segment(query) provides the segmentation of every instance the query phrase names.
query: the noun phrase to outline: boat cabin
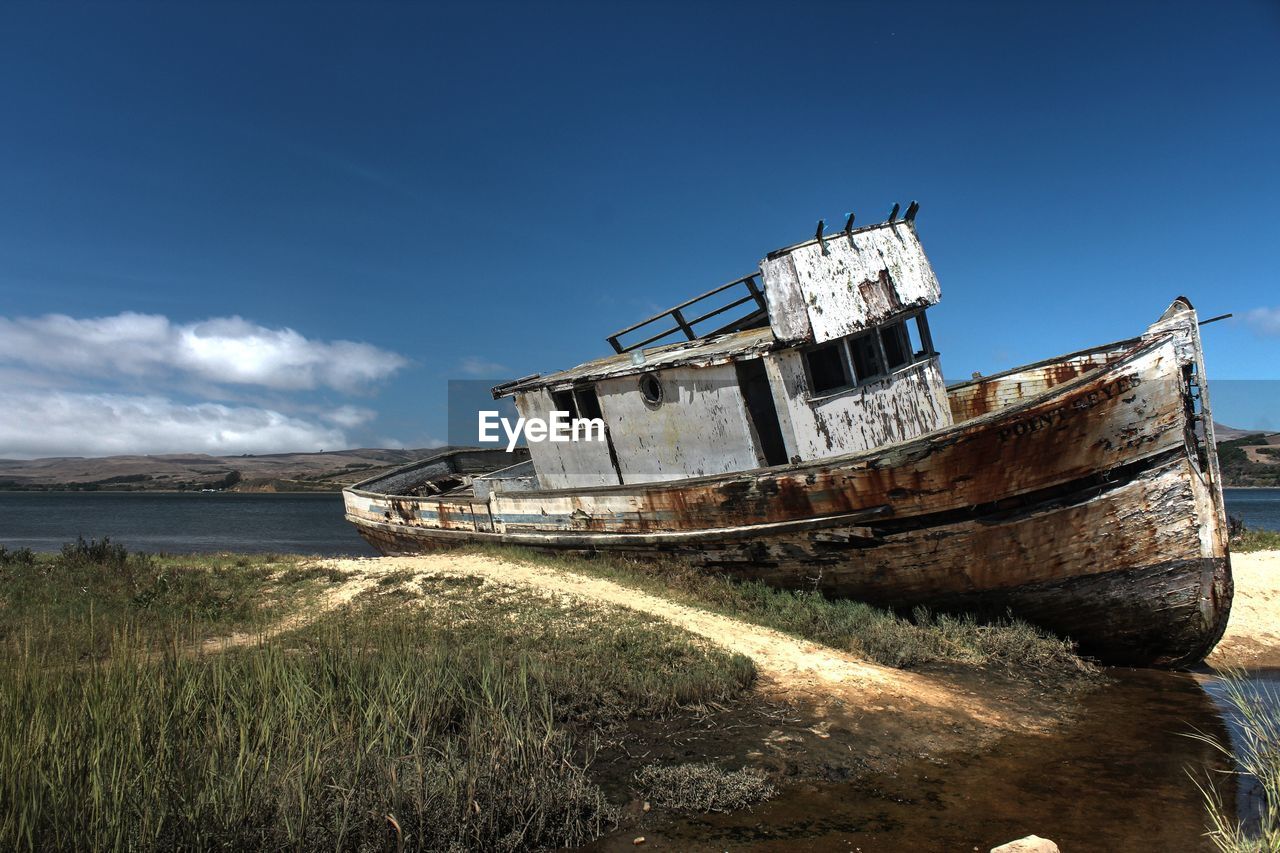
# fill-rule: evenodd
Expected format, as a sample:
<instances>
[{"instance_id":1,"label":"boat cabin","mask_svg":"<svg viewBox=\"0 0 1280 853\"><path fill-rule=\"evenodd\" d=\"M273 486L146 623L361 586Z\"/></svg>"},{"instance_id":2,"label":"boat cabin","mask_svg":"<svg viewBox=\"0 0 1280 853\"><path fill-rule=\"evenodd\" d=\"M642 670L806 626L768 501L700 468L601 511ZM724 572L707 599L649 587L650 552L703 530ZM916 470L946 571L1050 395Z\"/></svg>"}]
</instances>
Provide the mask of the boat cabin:
<instances>
[{"instance_id":1,"label":"boat cabin","mask_svg":"<svg viewBox=\"0 0 1280 853\"><path fill-rule=\"evenodd\" d=\"M603 441L529 442L530 464L485 479L520 478L521 488L562 489L665 481L819 460L906 440L951 425L952 417L938 358L929 332L926 310L940 300L939 285L916 234L913 204L905 218L825 235L770 253L755 273L728 283L608 337L616 354L552 375L527 377L494 388L494 398L511 396L521 417L550 420L552 411L605 422Z\"/></svg>"}]
</instances>

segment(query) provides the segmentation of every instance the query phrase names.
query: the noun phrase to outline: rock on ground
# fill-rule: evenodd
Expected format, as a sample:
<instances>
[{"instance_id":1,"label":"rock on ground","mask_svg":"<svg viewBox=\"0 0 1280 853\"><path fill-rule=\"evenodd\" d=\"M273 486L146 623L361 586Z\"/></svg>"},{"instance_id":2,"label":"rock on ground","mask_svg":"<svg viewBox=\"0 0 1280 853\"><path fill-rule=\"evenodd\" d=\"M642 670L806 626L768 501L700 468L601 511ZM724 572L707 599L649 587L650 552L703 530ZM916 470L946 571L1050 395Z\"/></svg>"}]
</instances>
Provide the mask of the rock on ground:
<instances>
[{"instance_id":1,"label":"rock on ground","mask_svg":"<svg viewBox=\"0 0 1280 853\"><path fill-rule=\"evenodd\" d=\"M1017 840L1006 843L992 849L989 853L1061 853L1058 845L1050 840L1039 837L1033 834Z\"/></svg>"}]
</instances>

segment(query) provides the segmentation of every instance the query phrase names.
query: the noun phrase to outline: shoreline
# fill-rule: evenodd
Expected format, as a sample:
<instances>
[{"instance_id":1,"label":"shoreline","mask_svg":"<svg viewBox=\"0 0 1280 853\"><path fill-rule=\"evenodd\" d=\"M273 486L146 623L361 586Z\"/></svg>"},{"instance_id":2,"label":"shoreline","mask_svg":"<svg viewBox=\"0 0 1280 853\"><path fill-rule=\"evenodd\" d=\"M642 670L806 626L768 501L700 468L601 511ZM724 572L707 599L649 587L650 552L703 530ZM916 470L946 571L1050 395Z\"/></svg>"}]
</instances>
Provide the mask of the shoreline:
<instances>
[{"instance_id":1,"label":"shoreline","mask_svg":"<svg viewBox=\"0 0 1280 853\"><path fill-rule=\"evenodd\" d=\"M1250 669L1280 667L1280 549L1232 553L1232 572L1236 589L1225 633L1205 663L1217 672L1237 668Z\"/></svg>"}]
</instances>

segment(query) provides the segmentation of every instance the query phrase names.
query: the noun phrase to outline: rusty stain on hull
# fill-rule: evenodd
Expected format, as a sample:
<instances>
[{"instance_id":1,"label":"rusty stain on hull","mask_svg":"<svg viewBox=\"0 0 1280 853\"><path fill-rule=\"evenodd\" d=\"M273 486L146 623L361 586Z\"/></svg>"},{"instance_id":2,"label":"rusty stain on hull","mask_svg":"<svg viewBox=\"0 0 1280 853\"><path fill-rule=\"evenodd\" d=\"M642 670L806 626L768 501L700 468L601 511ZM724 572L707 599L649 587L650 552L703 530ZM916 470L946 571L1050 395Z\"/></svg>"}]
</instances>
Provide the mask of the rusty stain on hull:
<instances>
[{"instance_id":1,"label":"rusty stain on hull","mask_svg":"<svg viewBox=\"0 0 1280 853\"><path fill-rule=\"evenodd\" d=\"M498 478L482 499L466 488L431 497L388 495L379 479L345 490L347 518L382 553L410 553L479 542L519 545L550 551L681 558L709 571L908 609L914 606L1014 613L1077 640L1085 652L1115 663L1184 667L1202 660L1221 636L1230 610L1232 588L1222 500L1195 311L1180 298L1146 335L954 386L945 392L951 424L882 446L800 463L664 481L566 489L522 488L504 491Z\"/></svg>"}]
</instances>

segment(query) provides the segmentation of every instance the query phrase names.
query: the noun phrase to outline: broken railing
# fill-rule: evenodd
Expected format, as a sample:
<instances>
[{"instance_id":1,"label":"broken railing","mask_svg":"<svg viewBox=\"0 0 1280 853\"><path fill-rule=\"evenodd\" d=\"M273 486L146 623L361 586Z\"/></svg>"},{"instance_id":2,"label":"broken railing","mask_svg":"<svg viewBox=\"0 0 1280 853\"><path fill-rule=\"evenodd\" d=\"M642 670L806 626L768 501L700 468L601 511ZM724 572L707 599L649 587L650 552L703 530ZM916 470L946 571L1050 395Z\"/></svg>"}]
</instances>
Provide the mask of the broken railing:
<instances>
[{"instance_id":1,"label":"broken railing","mask_svg":"<svg viewBox=\"0 0 1280 853\"><path fill-rule=\"evenodd\" d=\"M697 339L766 325L768 321L767 306L758 279L759 271L725 284L633 325L612 334L606 339L618 354L645 347L674 335L681 334L691 341ZM649 337L630 343L621 342L621 337L649 327L645 333ZM744 306L748 306L737 318L725 323L722 315ZM707 321L717 317L722 318L717 326L700 332L699 327ZM675 324L655 334L650 334L654 325L664 321ZM731 299L725 304L711 309L715 296ZM738 296L737 289L745 291L744 295Z\"/></svg>"}]
</instances>

